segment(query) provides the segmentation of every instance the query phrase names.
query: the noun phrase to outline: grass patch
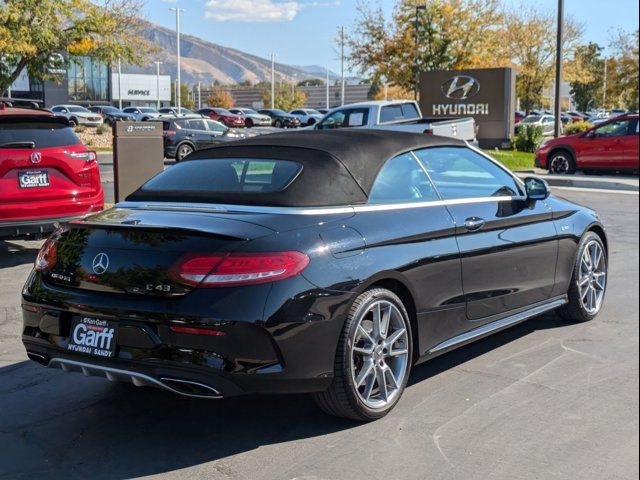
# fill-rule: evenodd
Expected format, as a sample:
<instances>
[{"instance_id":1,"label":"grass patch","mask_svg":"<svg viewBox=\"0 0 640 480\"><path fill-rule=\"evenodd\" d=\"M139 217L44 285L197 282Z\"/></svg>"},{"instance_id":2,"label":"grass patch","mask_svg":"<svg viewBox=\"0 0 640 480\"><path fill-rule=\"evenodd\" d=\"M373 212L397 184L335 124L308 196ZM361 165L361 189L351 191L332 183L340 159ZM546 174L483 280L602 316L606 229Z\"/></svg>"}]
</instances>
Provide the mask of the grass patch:
<instances>
[{"instance_id":1,"label":"grass patch","mask_svg":"<svg viewBox=\"0 0 640 480\"><path fill-rule=\"evenodd\" d=\"M531 170L535 168L534 161L534 153L522 152L514 150L486 150L484 151L513 171L524 170Z\"/></svg>"}]
</instances>

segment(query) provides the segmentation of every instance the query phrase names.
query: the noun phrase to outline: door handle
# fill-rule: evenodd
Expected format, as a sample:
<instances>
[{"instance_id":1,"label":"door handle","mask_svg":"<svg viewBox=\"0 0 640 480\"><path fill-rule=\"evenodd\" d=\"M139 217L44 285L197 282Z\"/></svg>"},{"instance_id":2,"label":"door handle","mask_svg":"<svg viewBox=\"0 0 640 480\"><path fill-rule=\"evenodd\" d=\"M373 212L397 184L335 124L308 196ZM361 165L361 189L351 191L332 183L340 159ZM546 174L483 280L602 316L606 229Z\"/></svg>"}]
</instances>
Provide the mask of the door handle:
<instances>
[{"instance_id":1,"label":"door handle","mask_svg":"<svg viewBox=\"0 0 640 480\"><path fill-rule=\"evenodd\" d=\"M484 219L477 217L470 217L465 220L464 224L465 228L469 231L476 231L481 229L485 224L486 223Z\"/></svg>"}]
</instances>

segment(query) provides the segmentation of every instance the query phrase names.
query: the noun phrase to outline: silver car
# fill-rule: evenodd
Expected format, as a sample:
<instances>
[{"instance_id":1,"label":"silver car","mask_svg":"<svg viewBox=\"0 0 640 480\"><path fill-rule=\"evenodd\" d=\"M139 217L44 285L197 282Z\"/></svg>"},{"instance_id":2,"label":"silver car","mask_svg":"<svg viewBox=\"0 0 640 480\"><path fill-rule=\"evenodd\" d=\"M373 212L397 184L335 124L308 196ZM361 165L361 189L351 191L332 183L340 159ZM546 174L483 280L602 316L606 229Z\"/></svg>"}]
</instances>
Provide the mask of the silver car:
<instances>
[{"instance_id":1,"label":"silver car","mask_svg":"<svg viewBox=\"0 0 640 480\"><path fill-rule=\"evenodd\" d=\"M529 115L522 120L516 127L516 132L517 134L523 125L537 125L543 127L543 135L546 136L553 135L555 126L555 117L551 115L542 114L540 115ZM562 124L561 127L562 130Z\"/></svg>"},{"instance_id":2,"label":"silver car","mask_svg":"<svg viewBox=\"0 0 640 480\"><path fill-rule=\"evenodd\" d=\"M290 115L297 117L300 121L301 125L308 126L314 125L323 119L324 115L318 111L314 109L298 109L290 112Z\"/></svg>"},{"instance_id":3,"label":"silver car","mask_svg":"<svg viewBox=\"0 0 640 480\"><path fill-rule=\"evenodd\" d=\"M63 116L67 118L71 126L82 125L93 127L97 127L103 124L103 119L101 115L93 112L84 107L76 105L56 105L50 109L53 113L59 116Z\"/></svg>"},{"instance_id":4,"label":"silver car","mask_svg":"<svg viewBox=\"0 0 640 480\"><path fill-rule=\"evenodd\" d=\"M245 127L250 128L254 126L271 126L272 120L269 116L261 114L254 110L249 108L235 108L229 110L231 113L242 116L245 120Z\"/></svg>"}]
</instances>

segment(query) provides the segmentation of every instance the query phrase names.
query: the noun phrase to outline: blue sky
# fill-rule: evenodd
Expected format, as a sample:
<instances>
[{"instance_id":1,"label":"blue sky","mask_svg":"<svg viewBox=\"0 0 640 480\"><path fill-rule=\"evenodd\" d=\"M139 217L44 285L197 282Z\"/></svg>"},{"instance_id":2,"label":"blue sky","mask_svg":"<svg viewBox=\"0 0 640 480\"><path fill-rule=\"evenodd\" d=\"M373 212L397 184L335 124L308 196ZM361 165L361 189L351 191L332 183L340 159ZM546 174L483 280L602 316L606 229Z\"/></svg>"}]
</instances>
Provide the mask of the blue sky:
<instances>
[{"instance_id":1,"label":"blue sky","mask_svg":"<svg viewBox=\"0 0 640 480\"><path fill-rule=\"evenodd\" d=\"M175 27L175 14L168 9L178 6L187 10L182 15L182 31L209 41L267 58L273 51L276 55L277 61L292 65L323 65L335 71L339 71L339 62L333 41L337 37L339 25L351 26L356 18L356 0L147 0L145 18L169 28ZM583 23L585 28L585 41L594 41L606 46L612 29L622 28L629 31L637 29L639 12L638 0L565 0L565 10L576 20ZM555 12L557 0L534 0L539 8ZM396 0L381 0L380 3L387 15L391 14ZM506 0L506 4L517 6L533 0Z\"/></svg>"}]
</instances>

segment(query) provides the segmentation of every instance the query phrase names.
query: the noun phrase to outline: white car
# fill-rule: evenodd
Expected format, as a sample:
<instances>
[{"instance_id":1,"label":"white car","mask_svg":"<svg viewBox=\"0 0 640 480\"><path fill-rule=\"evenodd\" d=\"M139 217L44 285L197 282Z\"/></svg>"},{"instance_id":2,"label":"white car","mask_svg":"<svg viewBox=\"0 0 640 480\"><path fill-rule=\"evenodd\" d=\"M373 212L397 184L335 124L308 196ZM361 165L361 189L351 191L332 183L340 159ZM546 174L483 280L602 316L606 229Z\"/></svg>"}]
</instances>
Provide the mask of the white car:
<instances>
[{"instance_id":1,"label":"white car","mask_svg":"<svg viewBox=\"0 0 640 480\"><path fill-rule=\"evenodd\" d=\"M103 120L102 116L89 110L84 107L76 105L57 105L49 109L55 114L59 116L63 116L67 118L71 126L82 125L94 127L97 127L103 124Z\"/></svg>"},{"instance_id":2,"label":"white car","mask_svg":"<svg viewBox=\"0 0 640 480\"><path fill-rule=\"evenodd\" d=\"M523 125L535 125L543 127L543 135L546 136L553 135L555 126L555 117L551 115L544 114L538 115L532 114L524 118L520 123L515 126L516 134L522 129ZM561 129L562 131L562 124Z\"/></svg>"},{"instance_id":3,"label":"white car","mask_svg":"<svg viewBox=\"0 0 640 480\"><path fill-rule=\"evenodd\" d=\"M273 120L268 115L261 114L254 110L249 108L235 108L229 110L231 113L242 116L245 120L245 127L250 128L254 126L271 126Z\"/></svg>"},{"instance_id":4,"label":"white car","mask_svg":"<svg viewBox=\"0 0 640 480\"><path fill-rule=\"evenodd\" d=\"M147 121L153 119L159 118L163 116L157 109L149 107L125 107L122 111L133 116L134 121Z\"/></svg>"},{"instance_id":5,"label":"white car","mask_svg":"<svg viewBox=\"0 0 640 480\"><path fill-rule=\"evenodd\" d=\"M301 125L306 126L314 125L320 121L325 116L317 110L311 109L298 109L290 112L290 115L297 117L300 121Z\"/></svg>"}]
</instances>

